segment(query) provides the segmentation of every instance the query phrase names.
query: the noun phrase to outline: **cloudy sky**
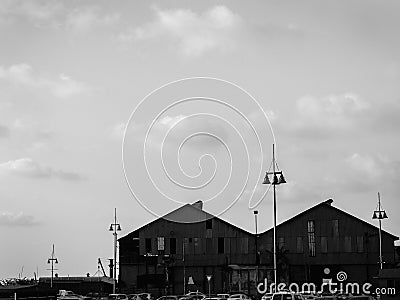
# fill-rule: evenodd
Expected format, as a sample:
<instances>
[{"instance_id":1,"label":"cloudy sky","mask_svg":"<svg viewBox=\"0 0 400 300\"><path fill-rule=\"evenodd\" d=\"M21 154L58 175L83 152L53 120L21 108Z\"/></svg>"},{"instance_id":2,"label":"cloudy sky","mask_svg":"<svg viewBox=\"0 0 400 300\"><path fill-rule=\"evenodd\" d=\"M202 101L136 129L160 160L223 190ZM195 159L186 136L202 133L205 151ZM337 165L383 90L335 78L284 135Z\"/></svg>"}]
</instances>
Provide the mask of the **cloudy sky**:
<instances>
[{"instance_id":1,"label":"cloudy sky","mask_svg":"<svg viewBox=\"0 0 400 300\"><path fill-rule=\"evenodd\" d=\"M400 148L399 134L400 118L400 2L394 1L254 1L251 6L241 1L1 1L0 6L0 273L0 278L22 276L32 277L37 270L40 276L49 276L47 261L54 243L59 275L94 274L97 270L97 258L107 259L113 256L113 236L108 230L116 207L122 236L180 205L202 199L206 201L204 208L241 227L254 232L254 222L251 207L258 203L260 232L272 225L272 197L270 191L262 198L266 188L259 174L269 168L274 133L279 167L285 172L288 183L278 187L278 219L282 221L328 198L334 198L334 205L370 222L379 191L389 218L383 222L383 229L400 236L399 202ZM206 80L182 81L159 89L164 85L186 77L216 77L225 81ZM124 167L122 161L122 144L125 128Z\"/></svg>"}]
</instances>

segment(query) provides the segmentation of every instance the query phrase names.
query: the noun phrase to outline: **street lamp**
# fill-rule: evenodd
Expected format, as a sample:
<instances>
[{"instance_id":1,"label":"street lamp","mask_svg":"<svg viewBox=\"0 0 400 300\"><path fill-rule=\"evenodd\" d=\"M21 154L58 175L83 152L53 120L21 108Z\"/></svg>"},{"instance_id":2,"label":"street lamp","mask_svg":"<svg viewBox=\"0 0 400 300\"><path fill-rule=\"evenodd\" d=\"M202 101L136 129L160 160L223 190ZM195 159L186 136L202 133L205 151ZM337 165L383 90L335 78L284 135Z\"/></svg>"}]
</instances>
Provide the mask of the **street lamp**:
<instances>
[{"instance_id":1,"label":"street lamp","mask_svg":"<svg viewBox=\"0 0 400 300\"><path fill-rule=\"evenodd\" d=\"M275 289L276 291L277 281L277 260L276 237L276 185L287 183L283 175L283 172L279 170L278 166L275 159L275 146L273 143L272 151L273 155L272 162L272 172L268 171L265 176L263 183L264 184L274 185L273 186L273 219L274 223L273 232L273 250L274 279ZM268 175L272 175L272 183L270 180ZM279 178L276 176L279 175Z\"/></svg>"},{"instance_id":2,"label":"street lamp","mask_svg":"<svg viewBox=\"0 0 400 300\"><path fill-rule=\"evenodd\" d=\"M55 270L54 267L54 263L58 264L58 259L55 257L54 252L54 245L53 243L52 250L52 254L50 258L48 260L48 264L52 263L51 264L51 279L50 284L51 288L53 287L53 283L54 271Z\"/></svg>"},{"instance_id":3,"label":"street lamp","mask_svg":"<svg viewBox=\"0 0 400 300\"><path fill-rule=\"evenodd\" d=\"M258 282L258 268L259 262L258 245L258 221L257 223L258 210L254 210L253 213L254 213L255 221L255 255L256 273L256 285Z\"/></svg>"},{"instance_id":4,"label":"street lamp","mask_svg":"<svg viewBox=\"0 0 400 300\"><path fill-rule=\"evenodd\" d=\"M116 208L115 207L114 221L115 222L110 225L109 231L113 231L114 239L114 260L113 283L113 292L115 295L116 291L116 280L117 262L116 258L117 254L117 231L121 231L121 227L119 223L117 223L116 210Z\"/></svg>"},{"instance_id":5,"label":"street lamp","mask_svg":"<svg viewBox=\"0 0 400 300\"><path fill-rule=\"evenodd\" d=\"M383 269L382 246L381 227L381 220L384 219L388 218L386 213L385 210L382 209L381 204L380 198L380 194L378 191L378 209L374 211L372 218L373 219L378 219L379 221L379 259L380 269Z\"/></svg>"}]
</instances>

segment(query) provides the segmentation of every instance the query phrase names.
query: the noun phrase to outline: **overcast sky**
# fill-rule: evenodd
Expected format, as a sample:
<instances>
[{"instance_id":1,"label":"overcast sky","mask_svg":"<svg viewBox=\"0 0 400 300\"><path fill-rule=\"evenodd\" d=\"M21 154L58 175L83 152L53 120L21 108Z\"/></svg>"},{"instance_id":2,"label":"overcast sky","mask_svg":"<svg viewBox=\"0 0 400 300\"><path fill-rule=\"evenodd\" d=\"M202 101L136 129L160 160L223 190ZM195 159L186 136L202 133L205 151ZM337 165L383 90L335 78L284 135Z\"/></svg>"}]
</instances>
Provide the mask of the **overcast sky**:
<instances>
[{"instance_id":1,"label":"overcast sky","mask_svg":"<svg viewBox=\"0 0 400 300\"><path fill-rule=\"evenodd\" d=\"M242 228L254 232L254 221L251 206L261 200L266 188L258 172L268 170L271 161L273 137L268 121L272 126L277 148L278 165L284 172L288 183L278 187L278 220L282 221L328 198L334 198L333 205L375 225L371 218L379 191L389 219L383 221L383 229L400 236L399 202L400 182L400 31L400 1L253 1L251 6L242 1L12 1L0 0L0 278L15 277L23 270L23 276L31 277L38 270L40 276L49 276L47 260L54 242L59 275L94 274L97 270L97 258L107 259L113 256L113 236L108 230L116 207L122 236L180 205L206 199L205 209ZM269 191L258 207L260 232L272 225L272 196ZM196 81L193 85L175 84L159 89L163 85L184 78L197 76L219 78L226 81ZM130 188L125 180L121 156L124 131L127 123L125 161ZM204 97L174 106L174 102L191 97ZM148 126L151 130L144 148ZM204 185L204 189L187 188Z\"/></svg>"}]
</instances>

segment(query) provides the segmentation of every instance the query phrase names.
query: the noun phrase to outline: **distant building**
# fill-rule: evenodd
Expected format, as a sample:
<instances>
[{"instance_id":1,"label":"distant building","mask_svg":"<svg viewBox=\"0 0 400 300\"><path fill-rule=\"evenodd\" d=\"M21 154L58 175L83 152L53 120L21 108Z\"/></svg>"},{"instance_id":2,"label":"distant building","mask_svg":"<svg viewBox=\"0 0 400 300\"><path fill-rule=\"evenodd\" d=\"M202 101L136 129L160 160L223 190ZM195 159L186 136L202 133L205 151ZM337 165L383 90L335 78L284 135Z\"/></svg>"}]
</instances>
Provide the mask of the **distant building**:
<instances>
[{"instance_id":1,"label":"distant building","mask_svg":"<svg viewBox=\"0 0 400 300\"><path fill-rule=\"evenodd\" d=\"M43 277L39 278L39 288L50 288L51 284L51 279L53 286L52 290L69 290L81 295L90 295L94 296L104 295L112 293L113 287L113 279L106 277L101 276L101 277L94 276L92 277L87 276L83 277L67 276L62 277L60 276L55 276L52 280L50 277Z\"/></svg>"},{"instance_id":2,"label":"distant building","mask_svg":"<svg viewBox=\"0 0 400 300\"><path fill-rule=\"evenodd\" d=\"M167 293L179 294L193 290L208 291L207 275L211 275L211 292L242 291L256 294L256 283L266 278L272 283L273 273L273 229L259 234L257 240L255 235L233 225L202 210L202 205L198 203L194 205L188 204L138 229L119 239L119 262L120 268L119 281L121 289L127 291L148 291L156 294ZM379 247L378 228L339 209L332 206L333 200L327 200L282 223L277 226L278 272L279 282L294 283L313 282L319 285L324 279L336 281L336 274L340 271L346 272L349 280L356 282L372 282L378 273ZM395 254L394 241L399 238L382 230L382 245L385 267L392 267L395 263Z\"/></svg>"}]
</instances>

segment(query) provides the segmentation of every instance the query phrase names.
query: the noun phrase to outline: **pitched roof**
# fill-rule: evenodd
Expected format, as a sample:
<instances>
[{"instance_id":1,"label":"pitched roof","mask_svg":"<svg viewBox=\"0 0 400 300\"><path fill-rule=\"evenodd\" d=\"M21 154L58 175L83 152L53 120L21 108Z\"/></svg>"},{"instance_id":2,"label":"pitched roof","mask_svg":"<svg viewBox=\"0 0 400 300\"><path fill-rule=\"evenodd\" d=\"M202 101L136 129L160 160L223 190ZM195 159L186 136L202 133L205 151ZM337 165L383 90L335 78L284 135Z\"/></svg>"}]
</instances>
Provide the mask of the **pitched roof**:
<instances>
[{"instance_id":1,"label":"pitched roof","mask_svg":"<svg viewBox=\"0 0 400 300\"><path fill-rule=\"evenodd\" d=\"M253 235L253 234L224 220L205 211L200 208L203 207L196 202L192 204L186 204L170 212L165 215L154 220L142 226L122 237L119 240L124 238L132 234L136 233L142 229L158 221L158 220L163 219L171 222L182 223L197 223L205 221L208 219L216 219L223 223L233 227L240 231L241 231L249 235Z\"/></svg>"},{"instance_id":2,"label":"pitched roof","mask_svg":"<svg viewBox=\"0 0 400 300\"><path fill-rule=\"evenodd\" d=\"M334 210L339 213L345 215L350 218L354 219L366 225L375 229L377 229L377 227L359 218L358 218L351 214L344 211L333 206L332 207L333 199L328 199L308 209L303 211L296 215L279 224L276 226L277 228L292 221L293 220L302 216L315 209L322 207ZM382 231L382 232L394 238L394 240L399 240L399 237L396 236L383 230ZM260 234L261 235L273 230L273 228L271 228Z\"/></svg>"}]
</instances>

